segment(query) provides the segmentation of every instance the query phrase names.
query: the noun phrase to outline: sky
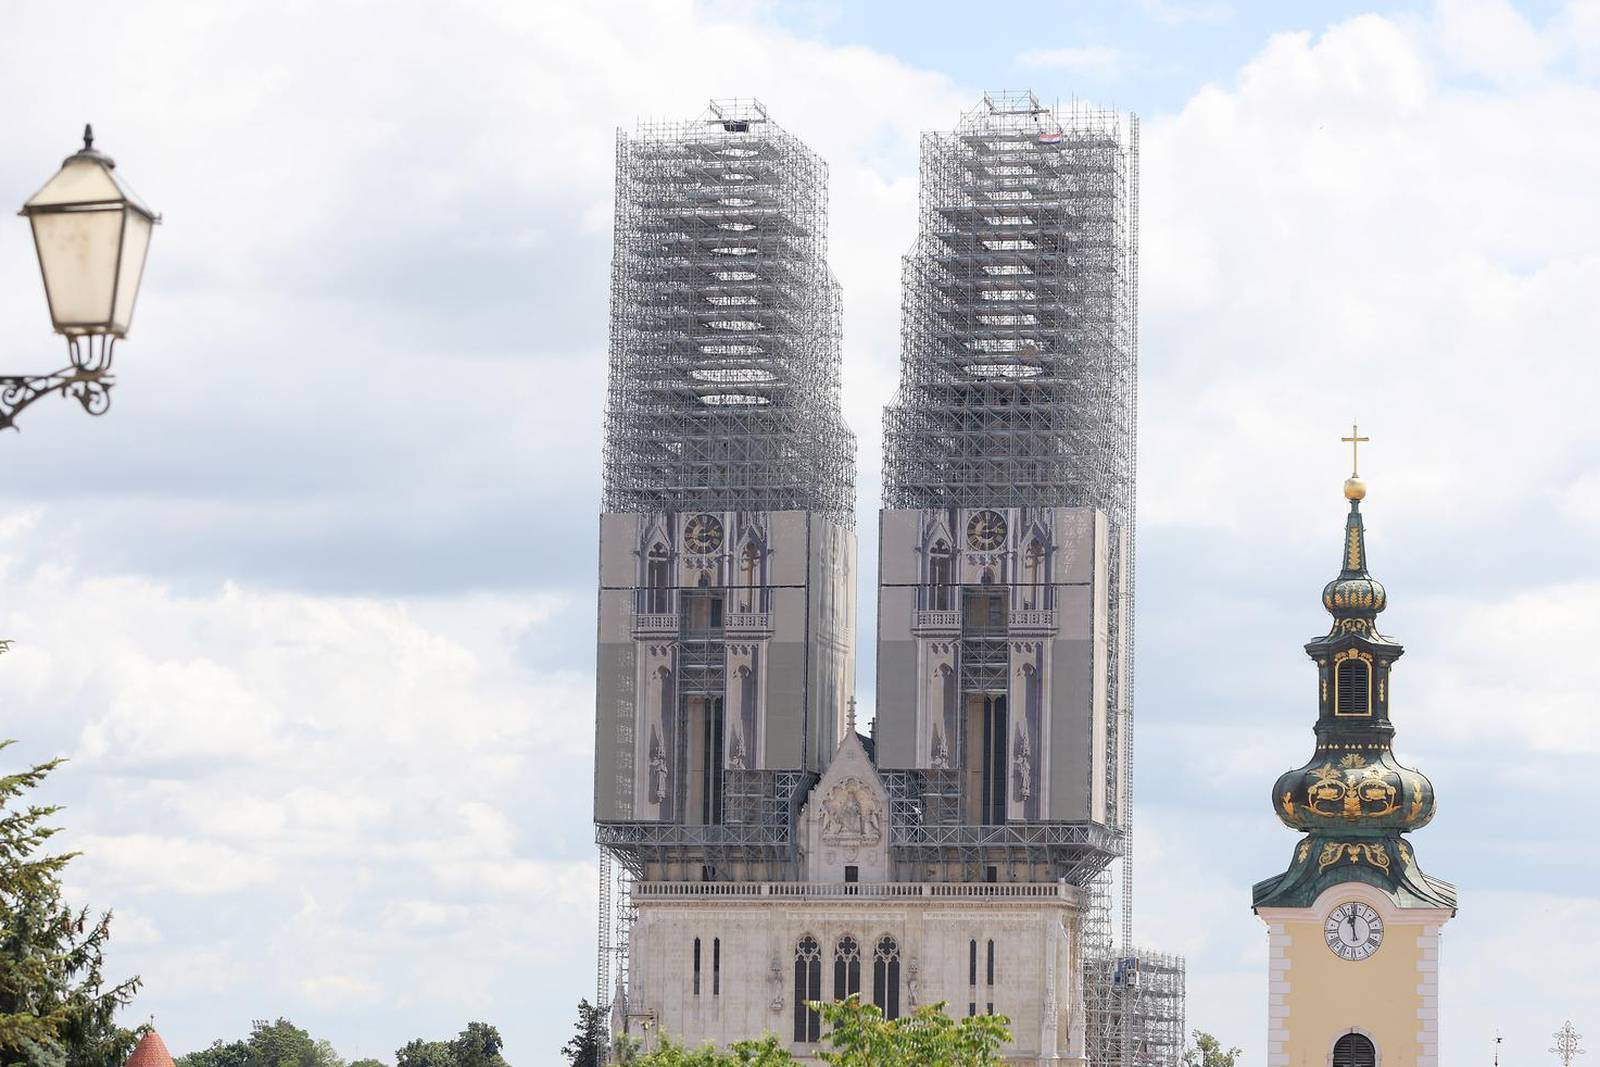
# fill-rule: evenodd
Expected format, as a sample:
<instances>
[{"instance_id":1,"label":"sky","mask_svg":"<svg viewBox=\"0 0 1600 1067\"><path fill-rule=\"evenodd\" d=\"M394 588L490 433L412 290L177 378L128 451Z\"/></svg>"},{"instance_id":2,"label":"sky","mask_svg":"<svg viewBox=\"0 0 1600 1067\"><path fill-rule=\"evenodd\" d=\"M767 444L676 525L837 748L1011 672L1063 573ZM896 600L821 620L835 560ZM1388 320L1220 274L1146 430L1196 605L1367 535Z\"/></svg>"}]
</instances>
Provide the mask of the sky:
<instances>
[{"instance_id":1,"label":"sky","mask_svg":"<svg viewBox=\"0 0 1600 1067\"><path fill-rule=\"evenodd\" d=\"M595 558L615 131L642 119L692 118L711 96L754 96L830 163L831 261L845 292L845 414L860 440L861 603L872 605L881 414L898 370L899 261L915 233L917 133L949 127L990 88L1131 108L1143 119L1136 939L1189 961L1189 1022L1265 1061L1266 937L1249 908L1250 884L1284 868L1295 839L1271 815L1270 783L1311 754L1315 677L1299 646L1327 628L1317 595L1338 566L1348 454L1337 439L1360 418L1370 559L1390 593L1383 625L1409 648L1393 679L1398 753L1435 781L1441 812L1413 841L1423 867L1461 887L1461 914L1444 930L1441 1063L1489 1063L1498 1029L1505 1063L1539 1062L1561 1022L1600 1027L1600 865L1592 852L1600 679L1600 370L1600 1L1386 5L1201 2L463 4L15 2L0 6L0 205L32 195L90 122L127 181L164 214L106 418L42 400L0 442L0 634L16 642L0 662L3 765L67 755L45 796L62 804L74 899L115 910L112 973L144 976L130 1019L152 1016L175 1053L246 1033L252 1019L288 1016L355 1059L492 1021L518 1066L556 1062L580 996L592 996L595 860L590 822ZM65 362L50 328L24 223L0 222L0 374L48 370ZM862 632L859 698L871 709L872 633Z\"/></svg>"}]
</instances>

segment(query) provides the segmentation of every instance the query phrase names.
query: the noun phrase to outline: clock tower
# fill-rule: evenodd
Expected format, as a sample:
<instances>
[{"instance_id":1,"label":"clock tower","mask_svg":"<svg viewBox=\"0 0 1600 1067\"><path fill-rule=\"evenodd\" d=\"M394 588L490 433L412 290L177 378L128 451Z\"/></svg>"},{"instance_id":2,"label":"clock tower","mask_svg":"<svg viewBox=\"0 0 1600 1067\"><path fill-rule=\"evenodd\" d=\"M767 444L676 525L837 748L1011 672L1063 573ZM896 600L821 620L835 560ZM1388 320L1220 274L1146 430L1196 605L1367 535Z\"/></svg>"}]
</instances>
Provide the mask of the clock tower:
<instances>
[{"instance_id":1,"label":"clock tower","mask_svg":"<svg viewBox=\"0 0 1600 1067\"><path fill-rule=\"evenodd\" d=\"M1317 668L1318 704L1315 751L1307 764L1278 778L1271 799L1278 818L1301 835L1285 872L1254 885L1253 908L1270 929L1268 1067L1437 1067L1439 930L1456 913L1456 888L1424 873L1406 836L1428 824L1436 810L1433 786L1421 772L1401 764L1392 751L1390 672L1404 649L1376 628L1377 615L1386 607L1386 590L1368 571L1361 504L1366 486L1353 472L1344 489L1349 506L1341 548L1341 571L1324 589L1321 600L1333 619L1329 632L1304 646Z\"/></svg>"}]
</instances>

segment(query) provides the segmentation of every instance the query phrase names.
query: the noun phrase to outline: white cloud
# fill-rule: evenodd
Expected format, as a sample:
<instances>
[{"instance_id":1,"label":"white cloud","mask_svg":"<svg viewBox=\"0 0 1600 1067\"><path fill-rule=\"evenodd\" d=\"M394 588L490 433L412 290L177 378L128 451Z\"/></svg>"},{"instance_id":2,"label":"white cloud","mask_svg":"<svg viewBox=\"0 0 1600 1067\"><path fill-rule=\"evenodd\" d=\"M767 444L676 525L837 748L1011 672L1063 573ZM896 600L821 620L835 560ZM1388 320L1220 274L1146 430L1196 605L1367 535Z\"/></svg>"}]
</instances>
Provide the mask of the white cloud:
<instances>
[{"instance_id":1,"label":"white cloud","mask_svg":"<svg viewBox=\"0 0 1600 1067\"><path fill-rule=\"evenodd\" d=\"M1204 3L1182 3L1169 0L1139 0L1139 7L1154 21L1170 26L1178 26L1195 23L1215 24L1229 22L1235 15L1232 5L1220 2Z\"/></svg>"},{"instance_id":2,"label":"white cloud","mask_svg":"<svg viewBox=\"0 0 1600 1067\"><path fill-rule=\"evenodd\" d=\"M1556 48L1507 0L1439 0L1436 11L1439 38L1447 56L1467 70L1499 82L1513 82L1539 76L1551 59Z\"/></svg>"},{"instance_id":3,"label":"white cloud","mask_svg":"<svg viewBox=\"0 0 1600 1067\"><path fill-rule=\"evenodd\" d=\"M1085 46L1027 50L1017 56L1015 62L1022 67L1055 69L1087 75L1104 77L1119 73L1129 59L1120 49L1100 45Z\"/></svg>"}]
</instances>

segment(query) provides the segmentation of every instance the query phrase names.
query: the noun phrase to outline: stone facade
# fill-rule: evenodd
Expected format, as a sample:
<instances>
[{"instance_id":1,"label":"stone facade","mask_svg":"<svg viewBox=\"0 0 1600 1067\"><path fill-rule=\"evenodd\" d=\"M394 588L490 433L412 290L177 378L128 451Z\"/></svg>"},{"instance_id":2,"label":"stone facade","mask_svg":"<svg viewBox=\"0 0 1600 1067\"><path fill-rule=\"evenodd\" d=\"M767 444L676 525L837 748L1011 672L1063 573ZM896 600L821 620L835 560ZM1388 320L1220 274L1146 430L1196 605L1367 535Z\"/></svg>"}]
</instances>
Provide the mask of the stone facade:
<instances>
[{"instance_id":1,"label":"stone facade","mask_svg":"<svg viewBox=\"0 0 1600 1067\"><path fill-rule=\"evenodd\" d=\"M651 1043L663 1032L691 1043L723 1044L775 1032L803 1062L813 1062L819 1044L802 1002L855 994L898 1015L942 1000L952 1015L991 1012L1008 1016L1014 1038L1006 1062L1022 1065L1084 1063L1080 944L1081 891L1064 883L928 883L888 881L888 796L857 735L850 730L802 809L798 820L805 882L642 882L633 887L637 918L632 930L628 1032Z\"/></svg>"}]
</instances>

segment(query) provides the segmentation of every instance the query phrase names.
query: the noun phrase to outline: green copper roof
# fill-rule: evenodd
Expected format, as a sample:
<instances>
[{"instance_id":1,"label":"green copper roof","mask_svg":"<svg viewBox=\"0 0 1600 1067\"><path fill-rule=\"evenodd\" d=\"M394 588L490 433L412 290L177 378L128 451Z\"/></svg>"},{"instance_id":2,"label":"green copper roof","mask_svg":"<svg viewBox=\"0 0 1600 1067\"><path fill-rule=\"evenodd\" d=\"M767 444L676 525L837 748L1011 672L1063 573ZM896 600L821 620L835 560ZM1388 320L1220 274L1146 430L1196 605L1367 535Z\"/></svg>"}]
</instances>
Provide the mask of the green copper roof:
<instances>
[{"instance_id":1,"label":"green copper roof","mask_svg":"<svg viewBox=\"0 0 1600 1067\"><path fill-rule=\"evenodd\" d=\"M1305 907L1329 886L1343 882L1365 882L1388 894L1399 907L1455 907L1455 888L1422 872L1404 836L1428 824L1435 810L1434 788L1424 774L1397 761L1391 746L1394 729L1390 716L1389 676L1404 647L1378 631L1375 620L1387 605L1386 590L1369 572L1361 504L1366 486L1354 477L1345 486L1350 505L1342 540L1339 575L1323 589L1322 600L1333 619L1329 632L1304 645L1318 669L1318 716L1314 729L1316 748L1309 762L1280 776L1273 787L1272 807L1283 824L1306 835L1295 847L1288 870L1254 886L1254 907Z\"/></svg>"}]
</instances>

